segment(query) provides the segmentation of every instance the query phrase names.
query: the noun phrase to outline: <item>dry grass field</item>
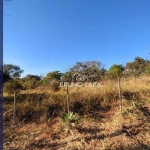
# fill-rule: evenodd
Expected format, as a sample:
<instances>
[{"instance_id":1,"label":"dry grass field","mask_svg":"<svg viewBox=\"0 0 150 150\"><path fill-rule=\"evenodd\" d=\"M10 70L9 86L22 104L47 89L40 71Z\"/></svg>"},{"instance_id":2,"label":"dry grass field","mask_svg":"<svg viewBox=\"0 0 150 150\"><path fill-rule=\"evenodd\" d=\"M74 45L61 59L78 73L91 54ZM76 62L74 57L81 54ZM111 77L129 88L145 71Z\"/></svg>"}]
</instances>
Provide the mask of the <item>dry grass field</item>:
<instances>
[{"instance_id":1,"label":"dry grass field","mask_svg":"<svg viewBox=\"0 0 150 150\"><path fill-rule=\"evenodd\" d=\"M22 91L16 95L16 107L15 124L13 117L13 95L8 96L4 93L4 149L7 150L149 150L150 148L150 77L145 76L134 79L134 78L121 79L121 91L123 107L122 105L122 111L120 111L120 104L118 94L118 82L109 80L101 82L101 87L70 87L69 90L70 110L75 114L76 118L74 122L67 123L62 120L63 114L66 110L66 89L62 88L57 92L50 91L49 87L39 88L32 90L27 94L26 91Z\"/></svg>"}]
</instances>

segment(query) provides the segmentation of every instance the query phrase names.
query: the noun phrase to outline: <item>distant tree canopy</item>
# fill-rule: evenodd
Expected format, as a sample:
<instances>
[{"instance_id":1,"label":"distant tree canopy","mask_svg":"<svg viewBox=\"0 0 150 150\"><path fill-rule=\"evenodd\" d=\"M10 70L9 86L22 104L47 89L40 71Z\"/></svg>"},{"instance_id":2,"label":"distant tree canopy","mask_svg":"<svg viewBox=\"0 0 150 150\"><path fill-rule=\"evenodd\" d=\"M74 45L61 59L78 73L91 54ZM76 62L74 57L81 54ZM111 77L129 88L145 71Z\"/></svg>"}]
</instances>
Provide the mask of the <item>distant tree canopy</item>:
<instances>
[{"instance_id":1,"label":"distant tree canopy","mask_svg":"<svg viewBox=\"0 0 150 150\"><path fill-rule=\"evenodd\" d=\"M71 72L75 72L87 74L92 74L96 72L98 69L99 71L102 66L102 63L99 61L87 61L85 62L78 62L71 68L70 69Z\"/></svg>"},{"instance_id":2,"label":"distant tree canopy","mask_svg":"<svg viewBox=\"0 0 150 150\"><path fill-rule=\"evenodd\" d=\"M105 75L106 71L103 67L103 64L99 61L88 61L84 62L78 62L65 73L64 72L63 76L62 80L64 81L68 81L67 82L73 81L75 82L74 78L73 80L73 75L77 73L78 73L83 76L86 76L86 79L89 81L96 81L100 80L101 76Z\"/></svg>"},{"instance_id":3,"label":"distant tree canopy","mask_svg":"<svg viewBox=\"0 0 150 150\"><path fill-rule=\"evenodd\" d=\"M112 79L118 78L122 76L122 71L123 73L124 69L123 65L119 65L115 64L113 66L112 65L108 71L108 76Z\"/></svg>"},{"instance_id":4,"label":"distant tree canopy","mask_svg":"<svg viewBox=\"0 0 150 150\"><path fill-rule=\"evenodd\" d=\"M104 66L103 68L99 70L100 78L101 79L102 79L106 76L107 76L108 71L105 69L104 70Z\"/></svg>"},{"instance_id":5,"label":"distant tree canopy","mask_svg":"<svg viewBox=\"0 0 150 150\"><path fill-rule=\"evenodd\" d=\"M11 64L4 64L3 67L3 76L4 90L6 93L11 94L15 91L20 91L18 90L22 89L22 87L19 81L20 80L18 80L21 75L21 74L23 71L19 66Z\"/></svg>"},{"instance_id":6,"label":"distant tree canopy","mask_svg":"<svg viewBox=\"0 0 150 150\"><path fill-rule=\"evenodd\" d=\"M44 84L45 85L49 85L51 80L53 80L60 81L62 77L62 73L61 73L58 71L52 71L54 72L50 72L46 75L47 76L42 79L42 80Z\"/></svg>"},{"instance_id":7,"label":"distant tree canopy","mask_svg":"<svg viewBox=\"0 0 150 150\"><path fill-rule=\"evenodd\" d=\"M3 73L5 78L3 78L7 80L8 78L15 79L19 78L24 71L18 66L17 65L9 64L4 64L3 67Z\"/></svg>"},{"instance_id":8,"label":"distant tree canopy","mask_svg":"<svg viewBox=\"0 0 150 150\"><path fill-rule=\"evenodd\" d=\"M25 78L27 78L34 79L38 81L41 80L41 76L35 75L27 74Z\"/></svg>"},{"instance_id":9,"label":"distant tree canopy","mask_svg":"<svg viewBox=\"0 0 150 150\"><path fill-rule=\"evenodd\" d=\"M150 61L146 59L144 59L140 57L135 57L134 61L130 62L127 62L125 66L116 64L112 65L108 71L105 69L103 64L99 61L92 61L78 62L70 68L64 73L59 72L61 71L55 71L49 72L46 76L46 77L41 78L41 76L33 75L29 74L24 77L25 78L20 78L20 77L23 72L23 71L19 66L11 64L4 64L3 67L3 80L5 88L7 90L9 85L12 89L11 91L12 91L17 88L20 88L20 83L24 90L25 89L33 89L37 87L37 86L41 86L43 87L45 85L50 86L57 89L58 84L60 81L67 82L76 82L81 80L79 79L85 79L81 81L84 82L94 82L109 78L114 79L124 76L136 76L142 74L150 74Z\"/></svg>"},{"instance_id":10,"label":"distant tree canopy","mask_svg":"<svg viewBox=\"0 0 150 150\"><path fill-rule=\"evenodd\" d=\"M50 80L55 79L58 81L60 81L62 76L62 75L63 74L58 71L55 71L48 73L46 77L47 78Z\"/></svg>"},{"instance_id":11,"label":"distant tree canopy","mask_svg":"<svg viewBox=\"0 0 150 150\"><path fill-rule=\"evenodd\" d=\"M143 58L139 57L135 57L134 61L132 62L130 62L126 63L125 69L124 73L127 75L132 75L136 76L140 74L143 74L146 70L146 68L149 69L146 67L150 65L150 61L148 60L144 60Z\"/></svg>"},{"instance_id":12,"label":"distant tree canopy","mask_svg":"<svg viewBox=\"0 0 150 150\"><path fill-rule=\"evenodd\" d=\"M62 80L60 81L67 82L72 82L72 77L73 73L70 71L68 71L62 74Z\"/></svg>"}]
</instances>

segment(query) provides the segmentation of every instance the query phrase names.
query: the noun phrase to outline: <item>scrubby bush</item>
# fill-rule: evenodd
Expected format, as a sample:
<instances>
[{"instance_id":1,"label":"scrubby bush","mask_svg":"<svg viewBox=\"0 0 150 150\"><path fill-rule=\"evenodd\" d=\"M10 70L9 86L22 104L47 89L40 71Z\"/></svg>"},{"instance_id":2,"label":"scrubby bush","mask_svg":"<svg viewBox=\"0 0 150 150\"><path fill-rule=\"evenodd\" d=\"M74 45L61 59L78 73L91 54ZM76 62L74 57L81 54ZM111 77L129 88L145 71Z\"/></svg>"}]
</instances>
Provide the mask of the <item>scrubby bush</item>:
<instances>
[{"instance_id":1,"label":"scrubby bush","mask_svg":"<svg viewBox=\"0 0 150 150\"><path fill-rule=\"evenodd\" d=\"M18 81L14 80L10 80L10 81L5 83L4 86L4 92L5 92L9 95L14 93L14 91L19 92L19 91L22 87L20 83Z\"/></svg>"},{"instance_id":2,"label":"scrubby bush","mask_svg":"<svg viewBox=\"0 0 150 150\"><path fill-rule=\"evenodd\" d=\"M59 86L59 82L56 80L54 79L50 81L50 86L51 90L53 90L55 92L59 90L60 89Z\"/></svg>"},{"instance_id":3,"label":"scrubby bush","mask_svg":"<svg viewBox=\"0 0 150 150\"><path fill-rule=\"evenodd\" d=\"M23 78L20 80L21 86L22 84L23 89L29 90L34 89L42 83L40 83L41 81L41 77L40 76L28 74L29 75L25 75L27 76Z\"/></svg>"}]
</instances>

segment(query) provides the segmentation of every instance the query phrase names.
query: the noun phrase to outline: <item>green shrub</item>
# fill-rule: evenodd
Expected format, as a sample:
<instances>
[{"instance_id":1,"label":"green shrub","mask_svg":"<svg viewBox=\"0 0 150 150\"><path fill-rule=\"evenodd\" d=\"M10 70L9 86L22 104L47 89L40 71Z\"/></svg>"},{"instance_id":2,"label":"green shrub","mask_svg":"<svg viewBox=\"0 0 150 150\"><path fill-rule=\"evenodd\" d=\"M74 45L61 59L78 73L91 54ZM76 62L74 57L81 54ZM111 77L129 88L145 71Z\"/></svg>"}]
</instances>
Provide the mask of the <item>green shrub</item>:
<instances>
[{"instance_id":1,"label":"green shrub","mask_svg":"<svg viewBox=\"0 0 150 150\"><path fill-rule=\"evenodd\" d=\"M19 82L14 80L10 80L10 81L5 83L4 86L4 92L5 92L9 95L14 93L14 91L19 92L19 91L22 87L20 83Z\"/></svg>"}]
</instances>

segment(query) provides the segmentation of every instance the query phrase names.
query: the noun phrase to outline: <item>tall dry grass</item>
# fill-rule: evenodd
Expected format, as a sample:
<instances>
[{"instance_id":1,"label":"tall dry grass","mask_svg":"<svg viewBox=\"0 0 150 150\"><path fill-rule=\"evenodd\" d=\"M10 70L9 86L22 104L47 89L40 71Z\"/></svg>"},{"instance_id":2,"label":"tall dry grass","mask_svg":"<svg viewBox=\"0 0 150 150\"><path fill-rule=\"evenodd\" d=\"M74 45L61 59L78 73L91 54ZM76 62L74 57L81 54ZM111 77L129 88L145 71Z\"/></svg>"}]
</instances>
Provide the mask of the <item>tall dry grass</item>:
<instances>
[{"instance_id":1,"label":"tall dry grass","mask_svg":"<svg viewBox=\"0 0 150 150\"><path fill-rule=\"evenodd\" d=\"M27 120L33 120L33 118L38 118L36 119L42 118L43 121L45 117L47 121L47 119L53 116L61 116L62 113L67 112L66 109L66 98L67 100L66 92L66 88L62 87L59 91L55 92L50 89L49 87L45 87L44 89L40 90L32 90L28 91L28 94L23 91L19 94L16 97L16 109L18 117L22 120L26 120L25 118L29 118ZM118 87L118 83L117 80L107 80L101 82L101 86L99 87L69 87L69 91L70 107L71 111L84 115L84 114L88 114L97 113L101 111L108 111L113 108L119 105ZM141 102L145 103L150 101L150 77L144 76L143 77L139 77L135 79L134 77L125 79L121 77L121 93L123 101L123 106L127 104L129 102L127 101L134 102ZM13 108L13 95L11 96L5 96L5 102L4 100L5 105L4 108L7 112L8 108Z\"/></svg>"},{"instance_id":2,"label":"tall dry grass","mask_svg":"<svg viewBox=\"0 0 150 150\"><path fill-rule=\"evenodd\" d=\"M11 110L13 110L13 95L9 96L5 95L4 100L4 149L23 149L21 150L30 149L35 149L39 150L43 149L52 150L62 150L77 149L81 150L85 149L114 150L118 149L141 150L146 150L150 149L150 132L149 128L150 114L150 77L144 76L143 77L133 78L126 78L128 79L121 78L121 87L123 102L123 112L119 111L118 82L109 80L101 82L101 87L70 87L69 90L70 108L74 113L78 113L80 117L78 124L72 126L64 124L61 120L62 113L66 111L66 88L62 88L56 92L52 91L49 87L44 87L41 91L41 89L32 90L27 93L23 91L16 96L16 114L17 118L16 123L16 131L13 130L12 125L12 115Z\"/></svg>"}]
</instances>

